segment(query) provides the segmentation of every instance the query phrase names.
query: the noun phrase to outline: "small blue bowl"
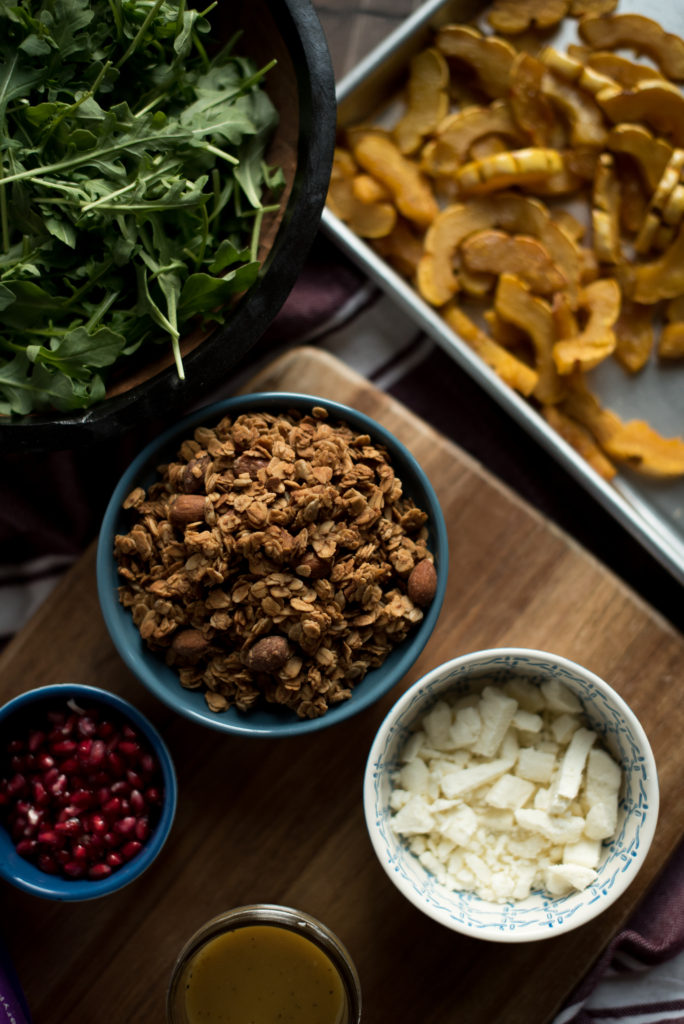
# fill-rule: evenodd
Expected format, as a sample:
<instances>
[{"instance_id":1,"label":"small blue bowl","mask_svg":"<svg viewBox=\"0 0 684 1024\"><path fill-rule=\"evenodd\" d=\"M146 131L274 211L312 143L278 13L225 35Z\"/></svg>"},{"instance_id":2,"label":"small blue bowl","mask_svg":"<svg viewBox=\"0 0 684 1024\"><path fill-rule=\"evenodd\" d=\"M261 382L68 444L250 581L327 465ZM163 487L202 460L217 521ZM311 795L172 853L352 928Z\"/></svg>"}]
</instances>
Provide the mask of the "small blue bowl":
<instances>
[{"instance_id":1,"label":"small blue bowl","mask_svg":"<svg viewBox=\"0 0 684 1024\"><path fill-rule=\"evenodd\" d=\"M97 549L97 579L99 599L104 620L117 651L133 674L166 705L192 721L226 733L248 736L278 737L308 734L344 721L373 704L398 683L416 661L434 629L444 597L448 573L448 541L444 518L432 484L413 455L384 427L356 409L316 396L285 392L263 392L227 399L192 413L145 448L126 470L116 487L105 512ZM284 413L292 409L308 412L316 405L325 408L332 420L341 420L385 446L406 494L429 515L429 546L434 558L438 578L436 593L420 624L394 649L380 667L369 672L353 689L351 697L329 708L323 717L299 720L293 711L275 706L258 707L245 713L234 708L218 713L209 711L202 692L181 687L176 672L144 644L128 610L118 602L119 579L113 549L115 534L127 532L130 526L122 510L122 503L135 486L148 487L157 477L157 466L175 457L178 447L199 425L214 425L224 416L250 412Z\"/></svg>"},{"instance_id":2,"label":"small blue bowl","mask_svg":"<svg viewBox=\"0 0 684 1024\"><path fill-rule=\"evenodd\" d=\"M83 901L98 898L120 890L144 873L156 858L168 837L174 818L177 799L177 783L172 759L162 738L154 726L129 702L110 692L93 686L71 683L63 683L33 689L14 698L0 708L0 735L11 739L14 734L13 723L18 727L35 720L45 710L61 707L70 699L80 706L104 708L137 729L147 741L161 768L164 788L164 798L159 818L151 835L135 857L103 880L69 879L46 873L18 854L7 830L0 825L0 876L16 887L35 896L62 901Z\"/></svg>"}]
</instances>

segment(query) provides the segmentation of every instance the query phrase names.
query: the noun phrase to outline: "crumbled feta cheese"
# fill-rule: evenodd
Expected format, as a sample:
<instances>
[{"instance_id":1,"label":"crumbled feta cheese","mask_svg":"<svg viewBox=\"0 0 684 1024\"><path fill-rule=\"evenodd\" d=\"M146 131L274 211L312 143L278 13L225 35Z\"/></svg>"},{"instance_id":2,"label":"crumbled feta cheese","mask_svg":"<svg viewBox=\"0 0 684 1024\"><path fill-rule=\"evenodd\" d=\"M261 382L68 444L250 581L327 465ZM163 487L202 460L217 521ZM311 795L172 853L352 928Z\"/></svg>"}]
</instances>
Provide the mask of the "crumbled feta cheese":
<instances>
[{"instance_id":1,"label":"crumbled feta cheese","mask_svg":"<svg viewBox=\"0 0 684 1024\"><path fill-rule=\"evenodd\" d=\"M517 760L516 769L517 775L532 782L545 783L550 783L556 764L556 754L539 750L532 747L526 747L520 750Z\"/></svg>"},{"instance_id":2,"label":"crumbled feta cheese","mask_svg":"<svg viewBox=\"0 0 684 1024\"><path fill-rule=\"evenodd\" d=\"M453 889L474 891L484 899L497 901L525 899L533 889L543 888L553 896L591 885L600 862L602 840L616 833L621 770L610 755L598 745L598 736L583 724L580 702L566 686L555 679L537 686L525 679L514 679L501 686L486 683L481 693L437 701L405 744L390 794L393 829L406 840L411 851L440 883Z\"/></svg>"}]
</instances>

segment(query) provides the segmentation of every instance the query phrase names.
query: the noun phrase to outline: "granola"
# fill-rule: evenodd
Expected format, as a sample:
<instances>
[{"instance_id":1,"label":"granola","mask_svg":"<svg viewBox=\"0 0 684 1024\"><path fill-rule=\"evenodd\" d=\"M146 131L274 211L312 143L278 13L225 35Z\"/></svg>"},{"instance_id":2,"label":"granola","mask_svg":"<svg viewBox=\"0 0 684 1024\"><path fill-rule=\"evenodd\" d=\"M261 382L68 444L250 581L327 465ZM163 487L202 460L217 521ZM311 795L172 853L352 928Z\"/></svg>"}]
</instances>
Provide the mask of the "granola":
<instances>
[{"instance_id":1,"label":"granola","mask_svg":"<svg viewBox=\"0 0 684 1024\"><path fill-rule=\"evenodd\" d=\"M293 709L300 718L316 718L351 695L352 688L372 669L377 668L421 619L432 595L414 600L408 595L410 574L437 579L428 545L427 516L404 492L385 449L343 422L329 422L326 409L314 406L310 413L246 413L222 419L215 427L200 426L180 447L175 460L159 468L159 478L146 490L136 486L123 503L133 521L128 532L116 535L113 548L121 581L119 596L148 647L176 669L182 686L203 691L208 707L217 713L233 706L245 712L263 700Z\"/></svg>"}]
</instances>

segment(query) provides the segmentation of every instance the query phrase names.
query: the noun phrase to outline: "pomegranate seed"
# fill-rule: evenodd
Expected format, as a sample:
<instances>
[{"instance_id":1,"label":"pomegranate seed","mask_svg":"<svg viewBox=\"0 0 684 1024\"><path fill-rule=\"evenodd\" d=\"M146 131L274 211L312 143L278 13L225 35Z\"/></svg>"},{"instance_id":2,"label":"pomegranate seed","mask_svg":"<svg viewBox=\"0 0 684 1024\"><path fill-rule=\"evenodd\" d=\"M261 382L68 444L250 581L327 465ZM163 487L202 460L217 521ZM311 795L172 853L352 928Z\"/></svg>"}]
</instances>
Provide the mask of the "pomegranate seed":
<instances>
[{"instance_id":1,"label":"pomegranate seed","mask_svg":"<svg viewBox=\"0 0 684 1024\"><path fill-rule=\"evenodd\" d=\"M19 841L16 845L16 850L19 855L25 858L31 858L37 847L37 840L27 838Z\"/></svg>"},{"instance_id":2,"label":"pomegranate seed","mask_svg":"<svg viewBox=\"0 0 684 1024\"><path fill-rule=\"evenodd\" d=\"M33 753L38 753L44 745L46 741L46 733L42 730L34 729L29 732L28 743L28 749Z\"/></svg>"},{"instance_id":3,"label":"pomegranate seed","mask_svg":"<svg viewBox=\"0 0 684 1024\"><path fill-rule=\"evenodd\" d=\"M66 756L66 757L70 756L76 752L78 748L78 744L72 740L68 739L64 739L57 742L53 743L51 752L59 757Z\"/></svg>"},{"instance_id":4,"label":"pomegranate seed","mask_svg":"<svg viewBox=\"0 0 684 1024\"><path fill-rule=\"evenodd\" d=\"M96 814L92 814L89 818L89 827L96 835L102 835L108 831L108 822L102 815Z\"/></svg>"},{"instance_id":5,"label":"pomegranate seed","mask_svg":"<svg viewBox=\"0 0 684 1024\"><path fill-rule=\"evenodd\" d=\"M112 868L120 867L124 862L124 858L119 852L113 851L107 854L105 862Z\"/></svg>"},{"instance_id":6,"label":"pomegranate seed","mask_svg":"<svg viewBox=\"0 0 684 1024\"><path fill-rule=\"evenodd\" d=\"M59 776L59 769L56 767L50 767L44 774L42 781L46 788L52 785L56 781Z\"/></svg>"},{"instance_id":7,"label":"pomegranate seed","mask_svg":"<svg viewBox=\"0 0 684 1024\"><path fill-rule=\"evenodd\" d=\"M101 880L111 875L112 869L107 863L99 863L94 865L89 869L88 874L89 878L96 880Z\"/></svg>"},{"instance_id":8,"label":"pomegranate seed","mask_svg":"<svg viewBox=\"0 0 684 1024\"><path fill-rule=\"evenodd\" d=\"M96 799L96 803L102 806L108 802L111 798L111 790L105 786L98 789L95 795Z\"/></svg>"},{"instance_id":9,"label":"pomegranate seed","mask_svg":"<svg viewBox=\"0 0 684 1024\"><path fill-rule=\"evenodd\" d=\"M82 843L74 843L72 847L72 857L76 860L83 862L89 860L89 855L88 848Z\"/></svg>"},{"instance_id":10,"label":"pomegranate seed","mask_svg":"<svg viewBox=\"0 0 684 1024\"><path fill-rule=\"evenodd\" d=\"M86 871L86 865L81 860L69 860L63 866L64 874L72 878L82 878Z\"/></svg>"},{"instance_id":11,"label":"pomegranate seed","mask_svg":"<svg viewBox=\"0 0 684 1024\"><path fill-rule=\"evenodd\" d=\"M115 731L114 725L109 720L102 720L97 727L97 734L100 738L105 739L109 738Z\"/></svg>"},{"instance_id":12,"label":"pomegranate seed","mask_svg":"<svg viewBox=\"0 0 684 1024\"><path fill-rule=\"evenodd\" d=\"M53 856L55 860L59 865L63 867L70 859L70 852L66 849L58 849L53 852Z\"/></svg>"},{"instance_id":13,"label":"pomegranate seed","mask_svg":"<svg viewBox=\"0 0 684 1024\"><path fill-rule=\"evenodd\" d=\"M48 854L41 854L38 856L37 863L38 867L43 871L49 874L53 874L57 873L58 869L57 865L53 857Z\"/></svg>"},{"instance_id":14,"label":"pomegranate seed","mask_svg":"<svg viewBox=\"0 0 684 1024\"><path fill-rule=\"evenodd\" d=\"M135 840L131 840L122 846L120 852L122 857L126 860L130 860L139 853L142 848L142 843Z\"/></svg>"},{"instance_id":15,"label":"pomegranate seed","mask_svg":"<svg viewBox=\"0 0 684 1024\"><path fill-rule=\"evenodd\" d=\"M152 754L148 753L144 753L140 760L140 769L147 775L153 775L157 770L157 764Z\"/></svg>"},{"instance_id":16,"label":"pomegranate seed","mask_svg":"<svg viewBox=\"0 0 684 1024\"><path fill-rule=\"evenodd\" d=\"M131 810L136 814L141 814L146 808L146 802L141 792L137 789L133 789L130 794L129 801Z\"/></svg>"},{"instance_id":17,"label":"pomegranate seed","mask_svg":"<svg viewBox=\"0 0 684 1024\"><path fill-rule=\"evenodd\" d=\"M104 762L106 751L106 747L104 741L100 739L95 739L92 744L88 760L88 764L93 767L98 767Z\"/></svg>"},{"instance_id":18,"label":"pomegranate seed","mask_svg":"<svg viewBox=\"0 0 684 1024\"><path fill-rule=\"evenodd\" d=\"M9 742L7 750L10 755L22 753L25 749L25 744L23 740L18 739L14 739Z\"/></svg>"},{"instance_id":19,"label":"pomegranate seed","mask_svg":"<svg viewBox=\"0 0 684 1024\"><path fill-rule=\"evenodd\" d=\"M134 816L127 816L115 822L113 826L113 830L122 836L128 836L132 834L136 828L137 820Z\"/></svg>"},{"instance_id":20,"label":"pomegranate seed","mask_svg":"<svg viewBox=\"0 0 684 1024\"><path fill-rule=\"evenodd\" d=\"M71 803L76 807L85 809L91 807L94 802L93 794L85 789L81 788L71 794Z\"/></svg>"},{"instance_id":21,"label":"pomegranate seed","mask_svg":"<svg viewBox=\"0 0 684 1024\"><path fill-rule=\"evenodd\" d=\"M160 790L154 787L149 787L145 792L145 798L148 805L155 805L161 803L161 794Z\"/></svg>"},{"instance_id":22,"label":"pomegranate seed","mask_svg":"<svg viewBox=\"0 0 684 1024\"><path fill-rule=\"evenodd\" d=\"M41 752L37 757L37 766L41 771L46 771L54 767L55 763L54 758L49 754L45 752Z\"/></svg>"},{"instance_id":23,"label":"pomegranate seed","mask_svg":"<svg viewBox=\"0 0 684 1024\"><path fill-rule=\"evenodd\" d=\"M104 845L110 849L118 847L123 843L123 837L113 832L109 831L102 836Z\"/></svg>"},{"instance_id":24,"label":"pomegranate seed","mask_svg":"<svg viewBox=\"0 0 684 1024\"><path fill-rule=\"evenodd\" d=\"M137 759L141 752L141 749L138 743L131 740L121 740L118 745L118 751L126 757L133 759L133 758Z\"/></svg>"},{"instance_id":25,"label":"pomegranate seed","mask_svg":"<svg viewBox=\"0 0 684 1024\"><path fill-rule=\"evenodd\" d=\"M59 766L62 773L71 775L78 770L81 766L78 760L72 756L62 761Z\"/></svg>"},{"instance_id":26,"label":"pomegranate seed","mask_svg":"<svg viewBox=\"0 0 684 1024\"><path fill-rule=\"evenodd\" d=\"M27 780L22 774L16 773L8 782L7 792L10 796L14 797L22 795L27 791Z\"/></svg>"},{"instance_id":27,"label":"pomegranate seed","mask_svg":"<svg viewBox=\"0 0 684 1024\"><path fill-rule=\"evenodd\" d=\"M121 812L122 806L122 800L117 797L113 797L101 806L102 813L110 817L116 817Z\"/></svg>"},{"instance_id":28,"label":"pomegranate seed","mask_svg":"<svg viewBox=\"0 0 684 1024\"><path fill-rule=\"evenodd\" d=\"M121 732L122 736L126 739L133 740L137 740L138 737L136 732L133 727L126 723L122 726Z\"/></svg>"},{"instance_id":29,"label":"pomegranate seed","mask_svg":"<svg viewBox=\"0 0 684 1024\"><path fill-rule=\"evenodd\" d=\"M83 740L78 744L77 753L79 760L87 762L89 759L93 743L92 739L88 738Z\"/></svg>"},{"instance_id":30,"label":"pomegranate seed","mask_svg":"<svg viewBox=\"0 0 684 1024\"><path fill-rule=\"evenodd\" d=\"M112 795L129 795L131 788L130 782L123 780L119 780L110 786Z\"/></svg>"},{"instance_id":31,"label":"pomegranate seed","mask_svg":"<svg viewBox=\"0 0 684 1024\"><path fill-rule=\"evenodd\" d=\"M41 844L53 846L57 846L59 842L59 835L53 830L45 830L45 831L38 833L37 839Z\"/></svg>"},{"instance_id":32,"label":"pomegranate seed","mask_svg":"<svg viewBox=\"0 0 684 1024\"><path fill-rule=\"evenodd\" d=\"M77 817L70 817L64 821L58 822L54 825L54 830L60 835L71 836L79 834L82 830L83 826L81 820Z\"/></svg>"},{"instance_id":33,"label":"pomegranate seed","mask_svg":"<svg viewBox=\"0 0 684 1024\"><path fill-rule=\"evenodd\" d=\"M107 755L107 761L109 768L113 775L120 776L124 774L126 766L123 758L119 756L119 754L111 750Z\"/></svg>"},{"instance_id":34,"label":"pomegranate seed","mask_svg":"<svg viewBox=\"0 0 684 1024\"><path fill-rule=\"evenodd\" d=\"M143 843L149 836L150 832L148 821L146 817L144 817L137 820L134 831L136 838Z\"/></svg>"},{"instance_id":35,"label":"pomegranate seed","mask_svg":"<svg viewBox=\"0 0 684 1024\"><path fill-rule=\"evenodd\" d=\"M56 710L51 710L47 712L47 717L50 722L54 725L59 725L63 724L66 720L66 713L62 711Z\"/></svg>"},{"instance_id":36,"label":"pomegranate seed","mask_svg":"<svg viewBox=\"0 0 684 1024\"><path fill-rule=\"evenodd\" d=\"M35 805L44 806L49 803L50 797L43 783L40 779L35 779L32 784L33 800Z\"/></svg>"},{"instance_id":37,"label":"pomegranate seed","mask_svg":"<svg viewBox=\"0 0 684 1024\"><path fill-rule=\"evenodd\" d=\"M142 777L136 772L132 770L128 770L126 773L126 778L132 788L142 789L144 784Z\"/></svg>"},{"instance_id":38,"label":"pomegranate seed","mask_svg":"<svg viewBox=\"0 0 684 1024\"><path fill-rule=\"evenodd\" d=\"M59 773L58 776L53 783L48 786L49 792L54 796L60 796L66 793L68 782L66 774Z\"/></svg>"}]
</instances>

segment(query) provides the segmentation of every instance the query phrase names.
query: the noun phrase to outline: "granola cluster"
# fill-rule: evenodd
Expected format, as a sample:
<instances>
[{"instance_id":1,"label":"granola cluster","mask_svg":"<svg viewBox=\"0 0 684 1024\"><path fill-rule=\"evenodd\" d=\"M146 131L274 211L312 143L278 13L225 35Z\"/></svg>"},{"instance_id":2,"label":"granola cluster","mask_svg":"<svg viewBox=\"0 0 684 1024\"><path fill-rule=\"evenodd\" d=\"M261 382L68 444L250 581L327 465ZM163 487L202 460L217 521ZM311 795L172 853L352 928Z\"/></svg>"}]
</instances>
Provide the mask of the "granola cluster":
<instances>
[{"instance_id":1,"label":"granola cluster","mask_svg":"<svg viewBox=\"0 0 684 1024\"><path fill-rule=\"evenodd\" d=\"M381 662L419 620L432 594L408 586L412 575L420 583L435 572L427 543L427 515L405 496L385 450L344 423L329 423L326 410L315 406L310 413L250 413L222 419L214 428L200 427L180 447L176 460L160 468L160 478L146 491L136 487L123 503L134 520L128 532L115 536L114 550L122 583L118 593L146 644L176 668L183 687L203 689L209 709L219 712L233 706L245 712L263 700L292 708L302 719L322 716L330 705L348 698L354 685Z\"/></svg>"}]
</instances>

